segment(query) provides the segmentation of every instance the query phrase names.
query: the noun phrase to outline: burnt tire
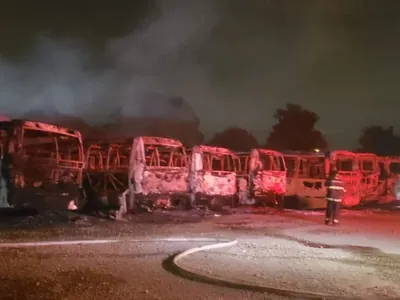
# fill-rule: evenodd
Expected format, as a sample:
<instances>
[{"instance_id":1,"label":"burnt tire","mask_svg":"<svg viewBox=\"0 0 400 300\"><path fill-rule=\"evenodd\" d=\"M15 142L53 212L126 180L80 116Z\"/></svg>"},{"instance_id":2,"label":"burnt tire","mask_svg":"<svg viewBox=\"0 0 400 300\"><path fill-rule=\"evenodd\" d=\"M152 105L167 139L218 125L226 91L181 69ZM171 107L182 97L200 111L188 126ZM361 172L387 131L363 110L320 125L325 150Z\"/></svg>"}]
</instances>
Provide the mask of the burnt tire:
<instances>
[{"instance_id":1,"label":"burnt tire","mask_svg":"<svg viewBox=\"0 0 400 300\"><path fill-rule=\"evenodd\" d=\"M182 201L182 208L187 211L191 210L195 207L193 202L190 197L185 197Z\"/></svg>"},{"instance_id":2,"label":"burnt tire","mask_svg":"<svg viewBox=\"0 0 400 300\"><path fill-rule=\"evenodd\" d=\"M258 197L257 197L252 198L254 199L254 204L252 206L256 208L262 207L266 207L267 206L266 203L265 199Z\"/></svg>"},{"instance_id":3,"label":"burnt tire","mask_svg":"<svg viewBox=\"0 0 400 300\"><path fill-rule=\"evenodd\" d=\"M283 210L285 207L285 200L284 195L275 195L276 203L277 207L279 210Z\"/></svg>"},{"instance_id":4,"label":"burnt tire","mask_svg":"<svg viewBox=\"0 0 400 300\"><path fill-rule=\"evenodd\" d=\"M85 190L82 188L81 187L79 194L78 198L77 196L76 204L78 208L79 211L82 211L86 209L87 205L87 198Z\"/></svg>"},{"instance_id":5,"label":"burnt tire","mask_svg":"<svg viewBox=\"0 0 400 300\"><path fill-rule=\"evenodd\" d=\"M191 200L190 202L190 197L181 197L183 198L175 199L172 202L172 207L179 210L183 210L185 211L190 210L192 209Z\"/></svg>"},{"instance_id":6,"label":"burnt tire","mask_svg":"<svg viewBox=\"0 0 400 300\"><path fill-rule=\"evenodd\" d=\"M215 211L220 211L228 204L230 207L232 202L230 198L229 200L226 198L216 197L212 197L208 202L208 206L210 210Z\"/></svg>"},{"instance_id":7,"label":"burnt tire","mask_svg":"<svg viewBox=\"0 0 400 300\"><path fill-rule=\"evenodd\" d=\"M231 208L235 208L239 207L240 202L239 195L235 194L231 199L231 203L230 206Z\"/></svg>"}]
</instances>

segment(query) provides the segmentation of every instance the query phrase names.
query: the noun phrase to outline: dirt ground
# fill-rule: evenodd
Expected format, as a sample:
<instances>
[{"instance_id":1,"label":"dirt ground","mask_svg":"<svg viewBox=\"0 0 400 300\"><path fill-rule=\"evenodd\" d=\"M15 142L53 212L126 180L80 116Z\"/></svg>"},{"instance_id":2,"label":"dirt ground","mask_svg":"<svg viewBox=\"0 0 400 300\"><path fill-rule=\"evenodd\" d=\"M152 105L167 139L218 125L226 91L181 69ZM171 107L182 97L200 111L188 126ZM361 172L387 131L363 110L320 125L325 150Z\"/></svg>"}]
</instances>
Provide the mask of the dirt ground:
<instances>
[{"instance_id":1,"label":"dirt ground","mask_svg":"<svg viewBox=\"0 0 400 300\"><path fill-rule=\"evenodd\" d=\"M188 259L187 263L192 264L199 272L206 262L214 267L213 272L219 277L223 274L228 274L232 279L277 287L352 297L359 297L365 299L400 298L399 272L400 262L399 219L400 213L380 210L342 211L340 226L328 226L324 224L324 212L287 211L283 213L271 211L269 216L261 212L244 217L244 211L237 221L235 216L228 216L224 221L218 222L218 226L234 229L239 232L246 231L248 235L238 236L240 243L228 251L219 251L198 253ZM273 226L264 220L276 220ZM248 237L250 232L257 235L253 238Z\"/></svg>"},{"instance_id":2,"label":"dirt ground","mask_svg":"<svg viewBox=\"0 0 400 300\"><path fill-rule=\"evenodd\" d=\"M149 239L170 237L215 237L239 240L238 246L194 254L182 260L183 266L209 276L242 282L295 290L322 292L341 297L357 296L366 299L400 299L399 265L400 245L398 224L400 213L374 210L360 211L342 211L339 226L325 226L323 212L277 211L273 209L238 209L232 212L218 212L191 211L155 212L127 216L123 222L84 216L60 216L4 218L0 221L0 243L11 242L95 239ZM79 299L139 299L269 299L289 299L281 296L226 288L190 281L173 275L163 265L163 261L174 253L203 244L198 242L183 242L131 243L127 241L117 244L33 247L25 249L0 248L2 257L8 262L0 267L0 294L5 296L0 299Z\"/></svg>"}]
</instances>

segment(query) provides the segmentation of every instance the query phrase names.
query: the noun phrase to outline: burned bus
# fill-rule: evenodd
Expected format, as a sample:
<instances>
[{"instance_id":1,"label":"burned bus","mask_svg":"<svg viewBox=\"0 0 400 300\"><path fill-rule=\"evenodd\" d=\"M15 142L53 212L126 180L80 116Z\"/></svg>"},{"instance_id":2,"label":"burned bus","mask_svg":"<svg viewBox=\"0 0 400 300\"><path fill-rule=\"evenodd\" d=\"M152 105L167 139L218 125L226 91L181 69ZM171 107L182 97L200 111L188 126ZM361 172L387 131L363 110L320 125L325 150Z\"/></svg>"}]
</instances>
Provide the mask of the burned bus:
<instances>
[{"instance_id":1,"label":"burned bus","mask_svg":"<svg viewBox=\"0 0 400 300\"><path fill-rule=\"evenodd\" d=\"M326 179L332 170L336 170L343 181L346 189L345 196L342 203L343 207L351 207L359 204L361 197L360 193L361 177L358 164L358 158L356 154L348 151L339 150L325 153L317 152L291 152L283 153L287 167L287 191L285 195L288 201L296 201L293 205L299 208L317 209L326 207L326 190L325 183Z\"/></svg>"},{"instance_id":2,"label":"burned bus","mask_svg":"<svg viewBox=\"0 0 400 300\"><path fill-rule=\"evenodd\" d=\"M97 210L103 208L116 209L120 206L120 195L128 189L128 177L129 161L132 139L120 139L118 140L103 140L85 141L85 146L86 152L84 177L83 184L89 209Z\"/></svg>"},{"instance_id":3,"label":"burned bus","mask_svg":"<svg viewBox=\"0 0 400 300\"><path fill-rule=\"evenodd\" d=\"M359 185L360 193L360 202L378 201L379 196L378 192L380 171L379 167L378 158L375 154L371 153L356 153L358 164L358 168L360 172L361 178L360 187Z\"/></svg>"},{"instance_id":4,"label":"burned bus","mask_svg":"<svg viewBox=\"0 0 400 300\"><path fill-rule=\"evenodd\" d=\"M329 173L329 161L324 153L312 151L314 152L286 152L283 154L287 169L287 187L285 197L285 201L292 207L312 209L326 208L326 193L325 182L326 178Z\"/></svg>"},{"instance_id":5,"label":"burned bus","mask_svg":"<svg viewBox=\"0 0 400 300\"><path fill-rule=\"evenodd\" d=\"M378 157L378 163L380 171L379 178L379 186L378 190L379 196L379 203L385 203L390 202L396 200L400 200L400 157L392 156L387 156L385 157Z\"/></svg>"},{"instance_id":6,"label":"burned bus","mask_svg":"<svg viewBox=\"0 0 400 300\"><path fill-rule=\"evenodd\" d=\"M359 169L358 157L355 153L348 151L340 150L330 152L329 156L330 164L331 169L337 170L338 174L343 182L346 190L341 205L347 208L353 207L359 205L361 200L361 191L360 193L362 175Z\"/></svg>"},{"instance_id":7,"label":"burned bus","mask_svg":"<svg viewBox=\"0 0 400 300\"><path fill-rule=\"evenodd\" d=\"M158 137L141 136L134 138L131 149L129 163L129 205L132 209L137 204L143 206L150 207L159 207L168 208L174 206L182 206L186 207L188 204L188 179L189 173L188 160L185 148L181 142L175 139Z\"/></svg>"},{"instance_id":8,"label":"burned bus","mask_svg":"<svg viewBox=\"0 0 400 300\"><path fill-rule=\"evenodd\" d=\"M238 188L239 202L242 204L270 203L283 205L283 198L286 191L286 165L282 153L276 151L264 149L254 149L250 152L236 153L237 158Z\"/></svg>"},{"instance_id":9,"label":"burned bus","mask_svg":"<svg viewBox=\"0 0 400 300\"><path fill-rule=\"evenodd\" d=\"M84 165L84 155L81 135L78 131L40 122L14 119L0 122L0 130L3 134L2 143L3 153L1 163L1 191L3 207L30 208L40 211L55 210L75 210L80 206L82 182L82 176Z\"/></svg>"},{"instance_id":10,"label":"burned bus","mask_svg":"<svg viewBox=\"0 0 400 300\"><path fill-rule=\"evenodd\" d=\"M197 145L192 148L190 152L190 169L189 192L191 206L203 205L208 207L217 206L232 205L233 203L236 192L236 173L234 161L234 155L232 151L225 148L202 145Z\"/></svg>"}]
</instances>

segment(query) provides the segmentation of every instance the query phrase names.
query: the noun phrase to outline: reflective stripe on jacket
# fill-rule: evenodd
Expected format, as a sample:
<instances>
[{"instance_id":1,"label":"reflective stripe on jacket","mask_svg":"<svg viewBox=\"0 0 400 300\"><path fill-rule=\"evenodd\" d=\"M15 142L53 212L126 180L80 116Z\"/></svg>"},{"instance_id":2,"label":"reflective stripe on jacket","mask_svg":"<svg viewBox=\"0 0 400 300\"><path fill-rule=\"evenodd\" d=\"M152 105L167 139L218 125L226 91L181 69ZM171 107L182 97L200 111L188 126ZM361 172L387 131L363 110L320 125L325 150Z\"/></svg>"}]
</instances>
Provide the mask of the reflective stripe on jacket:
<instances>
[{"instance_id":1,"label":"reflective stripe on jacket","mask_svg":"<svg viewBox=\"0 0 400 300\"><path fill-rule=\"evenodd\" d=\"M333 179L327 179L325 185L327 189L326 199L329 201L341 202L344 196L345 190L343 182L338 178L336 177Z\"/></svg>"}]
</instances>

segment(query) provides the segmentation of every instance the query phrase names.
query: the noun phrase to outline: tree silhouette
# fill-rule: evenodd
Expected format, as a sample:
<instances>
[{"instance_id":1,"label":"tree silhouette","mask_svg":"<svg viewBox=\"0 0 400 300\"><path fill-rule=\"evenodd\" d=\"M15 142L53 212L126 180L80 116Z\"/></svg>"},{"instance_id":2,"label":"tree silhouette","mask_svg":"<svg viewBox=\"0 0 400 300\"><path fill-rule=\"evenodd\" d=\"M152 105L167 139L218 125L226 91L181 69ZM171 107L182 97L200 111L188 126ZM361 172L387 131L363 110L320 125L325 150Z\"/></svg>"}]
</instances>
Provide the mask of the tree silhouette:
<instances>
[{"instance_id":1,"label":"tree silhouette","mask_svg":"<svg viewBox=\"0 0 400 300\"><path fill-rule=\"evenodd\" d=\"M318 115L298 105L292 104L287 104L285 109L277 109L277 110L274 116L278 123L274 125L272 130L267 140L267 147L270 148L280 150L280 151L287 150L309 151L316 148L323 149L327 149L327 142L322 133L314 128L319 119Z\"/></svg>"},{"instance_id":2,"label":"tree silhouette","mask_svg":"<svg viewBox=\"0 0 400 300\"><path fill-rule=\"evenodd\" d=\"M234 151L247 151L253 148L257 148L259 145L255 137L251 133L244 129L235 127L233 127L225 130L214 135L214 137L210 140L208 144L214 146L224 147L230 149Z\"/></svg>"},{"instance_id":3,"label":"tree silhouette","mask_svg":"<svg viewBox=\"0 0 400 300\"><path fill-rule=\"evenodd\" d=\"M381 156L400 155L400 138L394 134L394 127L390 126L386 128L378 125L373 125L364 128L361 134L359 139L360 151L374 153Z\"/></svg>"}]
</instances>

